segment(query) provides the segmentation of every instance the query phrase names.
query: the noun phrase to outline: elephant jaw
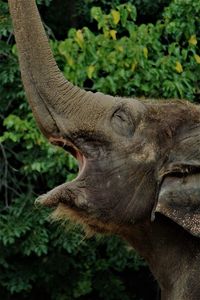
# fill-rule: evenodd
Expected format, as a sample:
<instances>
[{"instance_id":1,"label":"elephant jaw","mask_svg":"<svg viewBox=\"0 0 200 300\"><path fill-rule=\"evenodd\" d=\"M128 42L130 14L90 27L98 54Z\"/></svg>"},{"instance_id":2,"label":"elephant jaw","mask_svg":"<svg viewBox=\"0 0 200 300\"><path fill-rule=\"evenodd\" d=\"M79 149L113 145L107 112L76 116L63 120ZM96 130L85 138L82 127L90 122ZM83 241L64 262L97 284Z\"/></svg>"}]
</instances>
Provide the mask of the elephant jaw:
<instances>
[{"instance_id":1,"label":"elephant jaw","mask_svg":"<svg viewBox=\"0 0 200 300\"><path fill-rule=\"evenodd\" d=\"M113 223L109 223L103 222L90 214L88 214L89 209L86 197L84 190L84 179L86 175L87 163L87 159L85 155L70 141L63 138L59 138L51 137L49 139L50 143L61 147L74 156L78 163L79 167L79 171L77 177L73 181L65 183L57 187L43 195L39 196L35 201L35 206L43 206L55 209L54 210L50 217L54 220L65 220L65 219L73 221L76 224L82 225L86 236L90 237L97 233L106 233L110 232L114 233L120 232L120 227Z\"/></svg>"}]
</instances>

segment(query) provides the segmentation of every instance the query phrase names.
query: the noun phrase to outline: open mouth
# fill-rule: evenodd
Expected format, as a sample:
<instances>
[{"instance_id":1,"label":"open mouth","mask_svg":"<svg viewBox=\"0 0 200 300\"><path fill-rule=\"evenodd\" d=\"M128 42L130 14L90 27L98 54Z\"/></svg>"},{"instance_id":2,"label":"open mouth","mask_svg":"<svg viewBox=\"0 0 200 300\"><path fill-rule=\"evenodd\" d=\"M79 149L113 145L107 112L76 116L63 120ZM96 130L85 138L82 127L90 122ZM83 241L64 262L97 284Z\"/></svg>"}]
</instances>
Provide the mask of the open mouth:
<instances>
[{"instance_id":1,"label":"open mouth","mask_svg":"<svg viewBox=\"0 0 200 300\"><path fill-rule=\"evenodd\" d=\"M79 170L77 178L81 175L84 169L86 163L86 159L81 150L77 147L70 141L61 137L59 138L50 137L49 140L51 144L61 147L69 153L77 160L78 164Z\"/></svg>"},{"instance_id":2,"label":"open mouth","mask_svg":"<svg viewBox=\"0 0 200 300\"><path fill-rule=\"evenodd\" d=\"M79 171L77 177L73 181L67 182L56 187L52 190L45 194L40 196L35 200L35 204L41 206L39 205L55 208L61 203L66 205L70 208L76 208L77 204L77 199L81 196L80 187L80 181L83 188L83 182L84 174L86 167L86 157L78 147L73 143L69 140L65 139L61 137L50 137L49 140L51 144L56 145L63 148L69 153L76 159L78 163Z\"/></svg>"}]
</instances>

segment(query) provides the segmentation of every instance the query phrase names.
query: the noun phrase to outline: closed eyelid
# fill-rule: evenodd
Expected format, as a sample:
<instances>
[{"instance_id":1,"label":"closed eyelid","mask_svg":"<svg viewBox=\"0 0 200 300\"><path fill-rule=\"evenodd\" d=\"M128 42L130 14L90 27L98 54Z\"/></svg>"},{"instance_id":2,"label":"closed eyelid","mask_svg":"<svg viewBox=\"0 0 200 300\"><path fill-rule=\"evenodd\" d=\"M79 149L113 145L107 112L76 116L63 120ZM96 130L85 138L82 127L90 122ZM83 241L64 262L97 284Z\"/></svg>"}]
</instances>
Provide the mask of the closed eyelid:
<instances>
[{"instance_id":1,"label":"closed eyelid","mask_svg":"<svg viewBox=\"0 0 200 300\"><path fill-rule=\"evenodd\" d=\"M123 116L125 119L127 117L126 113L123 109L119 109L113 114L116 116L118 116L122 118L123 120Z\"/></svg>"},{"instance_id":2,"label":"closed eyelid","mask_svg":"<svg viewBox=\"0 0 200 300\"><path fill-rule=\"evenodd\" d=\"M111 121L112 123L113 128L116 132L117 133L123 136L127 136L131 137L133 134L135 129L135 125L130 113L127 108L121 106L116 109L112 115Z\"/></svg>"},{"instance_id":3,"label":"closed eyelid","mask_svg":"<svg viewBox=\"0 0 200 300\"><path fill-rule=\"evenodd\" d=\"M117 105L113 110L112 117L118 114L117 113L121 114L119 113L124 113L126 115L127 113L127 115L129 114L128 111L129 110L125 103L121 103Z\"/></svg>"}]
</instances>

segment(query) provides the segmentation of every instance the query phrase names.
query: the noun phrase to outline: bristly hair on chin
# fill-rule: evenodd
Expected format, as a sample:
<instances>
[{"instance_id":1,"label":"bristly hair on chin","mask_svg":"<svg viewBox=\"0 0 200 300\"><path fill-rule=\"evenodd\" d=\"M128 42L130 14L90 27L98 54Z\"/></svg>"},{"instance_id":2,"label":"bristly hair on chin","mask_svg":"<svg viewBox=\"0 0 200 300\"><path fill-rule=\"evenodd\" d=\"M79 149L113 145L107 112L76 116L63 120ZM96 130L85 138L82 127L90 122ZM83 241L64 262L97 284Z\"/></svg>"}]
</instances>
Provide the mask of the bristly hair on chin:
<instances>
[{"instance_id":1,"label":"bristly hair on chin","mask_svg":"<svg viewBox=\"0 0 200 300\"><path fill-rule=\"evenodd\" d=\"M48 219L51 223L58 222L68 231L75 230L80 230L82 237L81 242L82 242L86 239L88 239L94 237L97 233L92 227L88 225L88 219L86 216L82 215L71 209L61 204L49 215Z\"/></svg>"}]
</instances>

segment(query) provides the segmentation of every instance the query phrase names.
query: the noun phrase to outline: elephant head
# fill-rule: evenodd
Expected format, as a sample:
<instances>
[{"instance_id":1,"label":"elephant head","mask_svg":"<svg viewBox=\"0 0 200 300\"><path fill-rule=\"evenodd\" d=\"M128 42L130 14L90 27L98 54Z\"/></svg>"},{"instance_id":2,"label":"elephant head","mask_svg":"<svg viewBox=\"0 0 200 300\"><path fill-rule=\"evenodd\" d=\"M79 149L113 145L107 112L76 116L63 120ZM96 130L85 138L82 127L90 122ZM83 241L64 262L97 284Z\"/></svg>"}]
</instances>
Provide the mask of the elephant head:
<instances>
[{"instance_id":1,"label":"elephant head","mask_svg":"<svg viewBox=\"0 0 200 300\"><path fill-rule=\"evenodd\" d=\"M37 202L55 208L54 215L58 217L70 216L96 232L119 232L126 227L131 227L146 220L154 221L156 212L163 214L194 235L200 236L200 183L200 114L199 107L186 102L178 101L162 101L129 99L109 96L101 93L93 93L82 90L68 82L59 71L52 54L36 7L35 0L8 0L14 26L15 34L19 55L22 77L27 96L33 112L41 131L51 143L62 147L77 159L79 166L79 174L75 180L61 185L39 198Z\"/></svg>"}]
</instances>

